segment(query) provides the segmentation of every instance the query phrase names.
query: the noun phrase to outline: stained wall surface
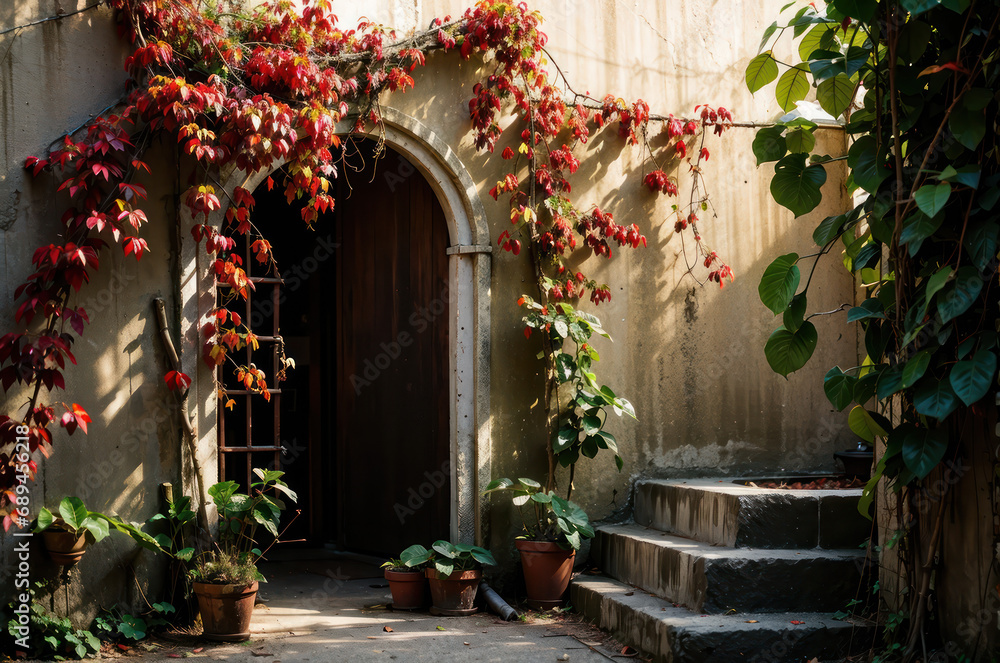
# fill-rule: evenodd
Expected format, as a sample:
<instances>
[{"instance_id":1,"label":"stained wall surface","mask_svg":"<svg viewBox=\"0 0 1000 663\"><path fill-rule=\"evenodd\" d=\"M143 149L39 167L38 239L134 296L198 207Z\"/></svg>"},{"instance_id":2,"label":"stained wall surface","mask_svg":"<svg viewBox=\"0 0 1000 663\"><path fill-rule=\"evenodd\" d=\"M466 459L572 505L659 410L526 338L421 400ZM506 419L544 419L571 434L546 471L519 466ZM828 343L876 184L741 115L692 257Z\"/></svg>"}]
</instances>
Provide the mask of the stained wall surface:
<instances>
[{"instance_id":1,"label":"stained wall surface","mask_svg":"<svg viewBox=\"0 0 1000 663\"><path fill-rule=\"evenodd\" d=\"M831 365L855 366L857 341L841 315L817 318L820 345L809 367L784 380L769 370L761 348L778 323L758 300L756 288L763 269L777 254L812 252L811 231L822 218L847 208L842 171L831 166L822 207L799 220L769 199L770 165L757 168L750 147L754 129L738 127L720 138L708 135L707 183L716 212L700 225L707 243L734 268L737 280L723 289L698 283L705 270L687 271L694 258L690 237L674 234L669 199L653 197L642 185L643 156L639 148L623 147L614 130L601 132L578 151L585 163L571 180L576 203L610 210L618 223L639 225L650 245L608 260L592 258L584 265L586 273L613 286L613 301L594 309L615 342L597 341L602 379L634 403L639 420L612 422L625 463L620 474L607 453L577 468L574 495L595 520L627 512L630 487L637 477L758 474L834 470L832 452L849 444L844 416L832 411L822 392L822 375ZM166 299L175 335L187 302L180 249L175 204L179 178L171 144L155 149L145 234L152 250L138 263L113 251L104 256L102 274L79 295L94 321L75 347L80 366L68 372L67 393L51 397L81 402L94 417L89 436L57 434L52 458L43 461L32 504L53 506L63 494L80 494L90 507L140 522L158 509L160 482L183 483L180 425L161 377L165 364L149 305L154 296ZM782 3L595 0L539 0L552 57L578 91L646 100L654 112L689 116L700 102L726 106L742 122L768 122L783 114L764 93L751 98L742 82L745 63L756 53L760 35ZM0 36L0 156L0 317L5 331L13 327L13 290L30 272L30 256L36 245L56 241L62 204L46 179L31 181L22 162L122 97L124 46L118 41L111 12L101 8ZM543 389L537 342L524 340L516 299L534 288L527 256L495 252L492 259L490 393L493 476L542 476L545 468L541 408L533 406ZM385 101L428 127L456 153L477 186L494 237L510 226L507 208L486 193L505 172L499 153L508 144L516 149L516 135L504 137L493 156L475 152L466 105L484 65L439 52L416 75L416 89ZM96 549L86 557L71 588L72 609L134 598L131 570L148 583L147 557L124 544ZM464 12L461 2L434 0L404 5L373 1L338 3L336 14L348 25L363 15L407 31L428 26L433 17ZM854 301L853 283L833 257L819 264L810 293L810 310L825 311ZM85 6L84 0L20 0L0 6L0 30ZM516 525L503 506L493 511L487 543L499 550L508 548ZM832 128L819 131L820 143L830 155L844 152L843 132ZM202 445L213 445L207 396L200 404ZM675 163L684 201L689 191L689 174ZM15 390L7 394L7 410L14 410L26 395ZM4 537L3 552L10 560L11 539Z\"/></svg>"}]
</instances>

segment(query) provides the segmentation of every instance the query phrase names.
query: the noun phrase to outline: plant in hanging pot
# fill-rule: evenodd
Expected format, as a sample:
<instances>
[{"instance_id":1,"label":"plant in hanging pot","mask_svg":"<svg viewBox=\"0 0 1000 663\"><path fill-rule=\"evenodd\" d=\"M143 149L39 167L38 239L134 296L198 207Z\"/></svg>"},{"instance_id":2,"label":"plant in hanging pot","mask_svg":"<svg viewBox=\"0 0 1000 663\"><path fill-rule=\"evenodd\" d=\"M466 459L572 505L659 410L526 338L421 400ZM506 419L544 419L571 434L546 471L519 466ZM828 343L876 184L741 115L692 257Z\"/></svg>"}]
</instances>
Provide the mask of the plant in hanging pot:
<instances>
[{"instance_id":1,"label":"plant in hanging pot","mask_svg":"<svg viewBox=\"0 0 1000 663\"><path fill-rule=\"evenodd\" d=\"M160 540L132 524L118 517L88 510L79 497L67 496L61 500L58 508L59 516L55 515L47 508L43 507L36 518L34 532L41 533L50 556L57 565L68 566L77 563L83 556L88 546L105 538L114 530L129 537L140 546L150 550L174 556L170 551L163 547Z\"/></svg>"},{"instance_id":2,"label":"plant in hanging pot","mask_svg":"<svg viewBox=\"0 0 1000 663\"><path fill-rule=\"evenodd\" d=\"M459 616L474 614L477 610L474 604L484 565L496 566L496 561L490 552L480 547L468 544L454 544L447 541L440 540L435 542L430 551L418 545L412 546L405 551L406 563L413 566L426 565L425 574L429 582L432 600L431 613L436 615Z\"/></svg>"},{"instance_id":3,"label":"plant in hanging pot","mask_svg":"<svg viewBox=\"0 0 1000 663\"><path fill-rule=\"evenodd\" d=\"M255 565L263 554L257 546L256 536L259 528L263 528L275 538L279 535L278 527L285 504L280 498L266 494L272 491L281 493L294 502L298 497L281 479L283 472L256 468L253 473L260 479L250 485L250 494L238 493L239 485L234 481L219 482L207 490L216 505L219 516L219 535L213 549L198 556L190 573L202 618L205 638L218 641L242 641L249 638L249 626L259 582L266 582Z\"/></svg>"},{"instance_id":4,"label":"plant in hanging pot","mask_svg":"<svg viewBox=\"0 0 1000 663\"><path fill-rule=\"evenodd\" d=\"M425 547L418 545L413 545L403 551L398 559L391 559L383 564L385 578L389 583L392 596L392 608L399 610L412 610L425 608L427 579L424 570L427 561L417 561L418 558L422 558L428 553Z\"/></svg>"},{"instance_id":5,"label":"plant in hanging pot","mask_svg":"<svg viewBox=\"0 0 1000 663\"><path fill-rule=\"evenodd\" d=\"M59 516L54 515L49 509L44 507L39 511L34 532L42 534L43 540L51 558L58 565L68 566L77 563L83 556L88 545L100 541L110 535L109 518L103 514L89 511L78 497L67 496L61 500L58 508Z\"/></svg>"},{"instance_id":6,"label":"plant in hanging pot","mask_svg":"<svg viewBox=\"0 0 1000 663\"><path fill-rule=\"evenodd\" d=\"M506 491L512 493L513 501L521 516L525 531L514 543L521 557L529 605L533 608L543 610L561 606L571 577L575 555L583 540L594 536L594 531L584 510L574 502L560 497L553 491L545 491L537 481L521 477L515 482L507 478L491 480L484 493ZM525 507L529 504L533 518L525 516Z\"/></svg>"}]
</instances>

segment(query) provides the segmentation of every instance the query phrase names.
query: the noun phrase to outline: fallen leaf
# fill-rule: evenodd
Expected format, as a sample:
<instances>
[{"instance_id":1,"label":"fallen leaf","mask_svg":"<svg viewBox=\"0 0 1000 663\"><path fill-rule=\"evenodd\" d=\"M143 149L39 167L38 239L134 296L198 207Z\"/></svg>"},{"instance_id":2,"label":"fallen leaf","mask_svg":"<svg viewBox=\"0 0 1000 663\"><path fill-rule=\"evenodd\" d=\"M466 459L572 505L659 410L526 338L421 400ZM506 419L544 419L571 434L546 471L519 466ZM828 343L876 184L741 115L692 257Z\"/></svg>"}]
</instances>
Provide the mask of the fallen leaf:
<instances>
[{"instance_id":1,"label":"fallen leaf","mask_svg":"<svg viewBox=\"0 0 1000 663\"><path fill-rule=\"evenodd\" d=\"M805 623L804 621L796 620L791 620L790 623L796 625L800 625Z\"/></svg>"},{"instance_id":2,"label":"fallen leaf","mask_svg":"<svg viewBox=\"0 0 1000 663\"><path fill-rule=\"evenodd\" d=\"M632 591L625 593L624 596L633 596L635 592L633 591Z\"/></svg>"},{"instance_id":3,"label":"fallen leaf","mask_svg":"<svg viewBox=\"0 0 1000 663\"><path fill-rule=\"evenodd\" d=\"M464 645L468 646L471 644L468 642L463 642Z\"/></svg>"},{"instance_id":4,"label":"fallen leaf","mask_svg":"<svg viewBox=\"0 0 1000 663\"><path fill-rule=\"evenodd\" d=\"M123 644L117 644L117 646L120 650L124 651L128 651L129 649L129 647L127 645Z\"/></svg>"},{"instance_id":5,"label":"fallen leaf","mask_svg":"<svg viewBox=\"0 0 1000 663\"><path fill-rule=\"evenodd\" d=\"M746 623L758 623L758 620L746 620L745 624Z\"/></svg>"},{"instance_id":6,"label":"fallen leaf","mask_svg":"<svg viewBox=\"0 0 1000 663\"><path fill-rule=\"evenodd\" d=\"M447 630L443 627L439 625L435 627L437 628L435 629L442 631L444 631Z\"/></svg>"},{"instance_id":7,"label":"fallen leaf","mask_svg":"<svg viewBox=\"0 0 1000 663\"><path fill-rule=\"evenodd\" d=\"M625 645L620 651L620 655L626 657L637 657L639 653L638 649Z\"/></svg>"},{"instance_id":8,"label":"fallen leaf","mask_svg":"<svg viewBox=\"0 0 1000 663\"><path fill-rule=\"evenodd\" d=\"M202 652L204 648L202 647L200 647L193 650L192 649L192 653L198 653Z\"/></svg>"},{"instance_id":9,"label":"fallen leaf","mask_svg":"<svg viewBox=\"0 0 1000 663\"><path fill-rule=\"evenodd\" d=\"M384 632L393 632L393 630L392 628L388 626L384 626L383 629Z\"/></svg>"},{"instance_id":10,"label":"fallen leaf","mask_svg":"<svg viewBox=\"0 0 1000 663\"><path fill-rule=\"evenodd\" d=\"M377 639L376 636L367 636L367 639Z\"/></svg>"}]
</instances>

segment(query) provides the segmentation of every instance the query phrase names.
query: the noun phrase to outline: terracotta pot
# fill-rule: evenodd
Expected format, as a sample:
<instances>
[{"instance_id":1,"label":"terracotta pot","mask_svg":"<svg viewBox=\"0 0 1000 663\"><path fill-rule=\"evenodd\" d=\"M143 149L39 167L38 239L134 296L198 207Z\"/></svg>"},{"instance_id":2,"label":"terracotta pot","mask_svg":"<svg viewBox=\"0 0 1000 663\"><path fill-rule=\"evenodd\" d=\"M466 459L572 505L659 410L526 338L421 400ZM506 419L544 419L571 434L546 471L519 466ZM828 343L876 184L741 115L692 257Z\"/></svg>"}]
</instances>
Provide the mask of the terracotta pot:
<instances>
[{"instance_id":1,"label":"terracotta pot","mask_svg":"<svg viewBox=\"0 0 1000 663\"><path fill-rule=\"evenodd\" d=\"M412 610L424 608L426 604L426 589L427 580L424 573L419 570L401 571L386 569L383 576L389 583L392 596L392 608L396 610Z\"/></svg>"},{"instance_id":2,"label":"terracotta pot","mask_svg":"<svg viewBox=\"0 0 1000 663\"><path fill-rule=\"evenodd\" d=\"M546 541L515 540L515 546L520 552L529 606L535 609L544 610L562 606L571 576L575 557L575 550L561 548L558 543Z\"/></svg>"},{"instance_id":3,"label":"terracotta pot","mask_svg":"<svg viewBox=\"0 0 1000 663\"><path fill-rule=\"evenodd\" d=\"M50 527L42 532L44 542L51 558L58 565L71 565L77 563L85 553L88 542L85 535L85 531L74 533L60 528Z\"/></svg>"},{"instance_id":4,"label":"terracotta pot","mask_svg":"<svg viewBox=\"0 0 1000 663\"><path fill-rule=\"evenodd\" d=\"M258 581L248 585L228 585L194 582L193 589L197 597L204 629L203 638L215 641L231 642L244 641L250 638L249 627L258 587Z\"/></svg>"},{"instance_id":5,"label":"terracotta pot","mask_svg":"<svg viewBox=\"0 0 1000 663\"><path fill-rule=\"evenodd\" d=\"M450 576L440 576L435 568L428 568L424 571L429 581L432 600L431 613L436 615L455 616L471 615L477 612L474 602L481 577L481 570L454 571Z\"/></svg>"}]
</instances>

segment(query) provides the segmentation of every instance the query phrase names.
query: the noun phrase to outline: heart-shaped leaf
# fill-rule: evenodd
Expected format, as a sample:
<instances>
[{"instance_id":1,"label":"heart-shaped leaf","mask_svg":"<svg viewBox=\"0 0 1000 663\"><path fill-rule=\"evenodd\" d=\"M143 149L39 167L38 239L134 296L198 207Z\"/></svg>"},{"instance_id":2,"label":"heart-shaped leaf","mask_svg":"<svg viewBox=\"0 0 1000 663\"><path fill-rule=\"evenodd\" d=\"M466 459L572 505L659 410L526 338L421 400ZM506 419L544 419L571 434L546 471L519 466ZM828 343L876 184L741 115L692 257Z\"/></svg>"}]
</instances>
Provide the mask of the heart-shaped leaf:
<instances>
[{"instance_id":1,"label":"heart-shaped leaf","mask_svg":"<svg viewBox=\"0 0 1000 663\"><path fill-rule=\"evenodd\" d=\"M957 362L953 367L949 375L949 381L955 393L967 406L971 406L985 396L992 383L996 372L997 362L996 354L987 350L980 350L970 359Z\"/></svg>"},{"instance_id":2,"label":"heart-shaped leaf","mask_svg":"<svg viewBox=\"0 0 1000 663\"><path fill-rule=\"evenodd\" d=\"M776 315L780 314L787 309L798 287L801 276L800 271L796 263L799 255L794 252L777 257L765 270L758 287L758 291L761 301Z\"/></svg>"},{"instance_id":3,"label":"heart-shaped leaf","mask_svg":"<svg viewBox=\"0 0 1000 663\"><path fill-rule=\"evenodd\" d=\"M947 431L943 428L933 430L916 429L908 433L903 440L902 456L905 466L918 478L925 478L937 464L943 459L948 447Z\"/></svg>"},{"instance_id":4,"label":"heart-shaped leaf","mask_svg":"<svg viewBox=\"0 0 1000 663\"><path fill-rule=\"evenodd\" d=\"M854 388L858 378L845 374L837 365L828 372L824 378L824 390L828 399L837 410L841 411L845 408L853 401L854 395Z\"/></svg>"},{"instance_id":5,"label":"heart-shaped leaf","mask_svg":"<svg viewBox=\"0 0 1000 663\"><path fill-rule=\"evenodd\" d=\"M796 332L792 332L782 327L774 331L765 345L765 356L773 371L783 376L802 368L812 355L815 349L818 339L818 335L815 326L807 320Z\"/></svg>"},{"instance_id":6,"label":"heart-shaped leaf","mask_svg":"<svg viewBox=\"0 0 1000 663\"><path fill-rule=\"evenodd\" d=\"M913 196L918 208L922 211L929 217L934 217L943 209L951 195L951 185L947 183L942 183L935 185L925 185L919 188Z\"/></svg>"}]
</instances>

